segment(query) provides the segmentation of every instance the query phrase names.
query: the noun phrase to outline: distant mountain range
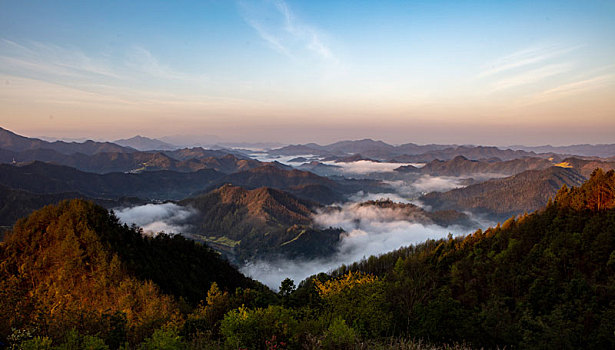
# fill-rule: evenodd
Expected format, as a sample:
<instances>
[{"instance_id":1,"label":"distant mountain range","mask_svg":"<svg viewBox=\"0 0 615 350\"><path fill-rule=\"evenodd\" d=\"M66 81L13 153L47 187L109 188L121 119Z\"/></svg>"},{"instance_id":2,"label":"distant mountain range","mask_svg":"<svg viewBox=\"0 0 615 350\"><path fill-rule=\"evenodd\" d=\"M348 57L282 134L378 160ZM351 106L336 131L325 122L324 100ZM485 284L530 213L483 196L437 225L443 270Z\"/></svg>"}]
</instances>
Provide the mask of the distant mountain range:
<instances>
[{"instance_id":1,"label":"distant mountain range","mask_svg":"<svg viewBox=\"0 0 615 350\"><path fill-rule=\"evenodd\" d=\"M16 152L20 152L29 150L42 149L52 150L64 154L71 154L80 153L88 155L104 152L112 152L129 153L137 150L125 147L109 142L97 142L89 140L82 143L74 142L68 142L60 141L50 142L34 138L29 138L21 136L0 127L0 149Z\"/></svg>"},{"instance_id":2,"label":"distant mountain range","mask_svg":"<svg viewBox=\"0 0 615 350\"><path fill-rule=\"evenodd\" d=\"M615 156L615 144L598 144L594 145L586 144L577 144L579 145L559 146L553 146L549 145L539 146L526 146L518 145L510 146L509 148L513 149L537 152L538 153L553 153L577 155L581 156L609 158Z\"/></svg>"},{"instance_id":3,"label":"distant mountain range","mask_svg":"<svg viewBox=\"0 0 615 350\"><path fill-rule=\"evenodd\" d=\"M554 163L547 159L541 158L522 158L505 161L495 161L471 160L463 156L456 156L455 158L446 161L438 160L433 160L419 168L411 165L399 167L396 171L404 173L417 173L426 174L434 176L454 176L458 177L465 176L470 176L478 174L488 174L513 175L527 170L542 169L552 166Z\"/></svg>"},{"instance_id":4,"label":"distant mountain range","mask_svg":"<svg viewBox=\"0 0 615 350\"><path fill-rule=\"evenodd\" d=\"M83 171L99 173L124 172L134 172L168 170L184 172L192 172L204 169L212 169L226 173L238 171L260 166L261 162L251 159L243 153L232 150L209 150L199 147L188 149L176 149L168 146L168 150L152 151L139 151L134 148L121 146L114 143L87 141L83 143L50 142L24 137L0 128L0 162L4 163L40 161L73 167ZM164 145L154 140L140 137L136 137L124 143L135 145L140 140L151 144Z\"/></svg>"},{"instance_id":5,"label":"distant mountain range","mask_svg":"<svg viewBox=\"0 0 615 350\"><path fill-rule=\"evenodd\" d=\"M411 143L394 146L381 141L376 141L369 139L351 141L342 141L323 146L313 143L298 145L291 145L268 151L271 156L289 156L316 155L322 157L346 157L357 153L367 158L383 161L410 162L428 162L435 159L444 160L450 160L457 156L462 156L474 160L483 160L493 158L497 158L501 160L510 160L525 157L558 158L574 155L586 157L615 157L615 144L603 145L578 145L562 147L531 147L517 146L504 148L489 146L459 145L419 145Z\"/></svg>"},{"instance_id":6,"label":"distant mountain range","mask_svg":"<svg viewBox=\"0 0 615 350\"><path fill-rule=\"evenodd\" d=\"M105 174L100 174L85 172L70 167L35 161L21 166L0 163L0 213L12 213L1 216L0 226L12 224L15 219L43 206L63 199L76 198L90 199L106 207L114 207L129 203L133 204L145 201L180 200L198 193L207 193L212 189L228 183L251 189L262 187L272 187L288 191L303 199L325 204L344 201L348 195L357 192L361 188L379 188L380 184L376 181L341 180L335 181L308 172L286 169L282 166L270 164L228 175L212 169L204 169L193 172L159 171L151 171L134 174L116 172Z\"/></svg>"},{"instance_id":7,"label":"distant mountain range","mask_svg":"<svg viewBox=\"0 0 615 350\"><path fill-rule=\"evenodd\" d=\"M304 155L316 155L325 157L338 156L345 156L359 153L366 157L378 159L390 157L391 155L414 154L420 154L431 151L443 149L451 147L450 145L418 145L411 143L396 146L390 145L382 141L376 141L369 139L352 141L342 141L323 146L314 143L310 143L302 145L291 145L272 150L268 154L281 156Z\"/></svg>"},{"instance_id":8,"label":"distant mountain range","mask_svg":"<svg viewBox=\"0 0 615 350\"><path fill-rule=\"evenodd\" d=\"M340 175L340 167L315 161L303 164L296 169L278 162L265 162L250 158L244 151L227 149L208 150L200 147L176 149L164 141L138 136L113 143L89 141L81 142L47 141L21 136L0 127L0 164L0 222L0 226L9 224L19 217L41 206L67 198L86 198L108 207L126 203L173 200L177 201L196 196L207 196L227 183L249 192L264 187L272 191L279 190L298 201L326 205L345 202L355 193L392 193L396 190L385 181L416 179L419 175L473 177L475 185L443 193L430 193L421 200L439 210L477 210L499 218L540 207L563 185L576 186L597 167L607 170L615 168L615 160L587 156L593 150L607 156L612 145L584 145L557 148L558 151L584 151L585 157L567 157L552 153L536 154L533 150L501 149L495 147L456 145L418 145L411 143L396 146L375 140L342 141L323 146L314 143L286 146L269 152L269 156L316 155L345 166L356 161L426 163L423 167L403 166L385 176L360 176L356 179ZM484 174L509 177L478 183ZM283 198L276 192L268 192L272 198ZM299 219L296 223L301 228L306 222ZM279 205L284 208L292 200ZM288 238L294 231L281 236ZM551 150L537 147L536 151Z\"/></svg>"},{"instance_id":9,"label":"distant mountain range","mask_svg":"<svg viewBox=\"0 0 615 350\"><path fill-rule=\"evenodd\" d=\"M358 180L342 178L329 178L317 175L311 172L294 169L287 169L273 163L254 168L226 175L216 180L205 192L209 191L220 185L228 183L248 189L253 189L261 187L270 187L283 190L304 199L324 204L328 204L345 201L349 195L362 191L371 192L389 192L393 190L377 180Z\"/></svg>"},{"instance_id":10,"label":"distant mountain range","mask_svg":"<svg viewBox=\"0 0 615 350\"><path fill-rule=\"evenodd\" d=\"M425 174L433 176L444 176L467 177L480 175L485 176L493 175L508 176L517 174L529 170L540 170L555 166L574 169L580 173L584 177L588 178L592 171L597 168L601 168L606 171L615 168L615 161L593 160L574 158L567 158L559 162L548 159L540 158L522 158L505 161L487 161L471 160L462 156L458 156L448 161L434 160L426 164L422 167L417 167L410 165L400 167L394 170L403 173L414 173Z\"/></svg>"},{"instance_id":11,"label":"distant mountain range","mask_svg":"<svg viewBox=\"0 0 615 350\"><path fill-rule=\"evenodd\" d=\"M138 135L128 139L119 139L112 142L121 146L128 147L141 151L164 150L173 150L181 147L179 147L166 142L156 139L154 139Z\"/></svg>"},{"instance_id":12,"label":"distant mountain range","mask_svg":"<svg viewBox=\"0 0 615 350\"><path fill-rule=\"evenodd\" d=\"M102 152L89 155L81 153L65 154L49 149L36 149L17 152L0 149L0 162L7 163L15 162L21 164L36 161L40 161L73 167L83 171L92 172L103 174L114 172L137 172L167 170L186 172L192 172L204 169L212 169L224 172L232 172L249 167L258 166L262 163L255 160L245 160L224 152L212 151L211 153L219 157L196 158L184 160L179 160L164 152L141 152L137 151L128 153L120 152ZM179 154L175 151L169 154Z\"/></svg>"},{"instance_id":13,"label":"distant mountain range","mask_svg":"<svg viewBox=\"0 0 615 350\"><path fill-rule=\"evenodd\" d=\"M448 160L458 156L463 156L470 159L482 159L497 158L501 160L507 160L525 157L536 157L537 153L518 150L500 149L495 147L477 146L435 145L427 145L405 144L398 146L389 145L381 141L366 139L357 141L342 141L330 145L322 146L312 143L304 145L291 145L270 151L269 154L275 156L289 156L314 155L325 157L329 160L343 159L353 155L358 154L368 159L397 162L427 162L435 159ZM542 157L552 156L546 154Z\"/></svg>"},{"instance_id":14,"label":"distant mountain range","mask_svg":"<svg viewBox=\"0 0 615 350\"><path fill-rule=\"evenodd\" d=\"M39 194L51 194L67 192L75 192L87 197L116 200L122 197L138 197L143 199L156 200L182 199L197 191L201 190L225 174L209 169L205 169L189 173L169 171L156 171L133 174L120 173L98 174L85 172L69 167L40 162L35 162L22 166L16 166L5 164L0 164L0 184L10 188L19 189Z\"/></svg>"}]
</instances>

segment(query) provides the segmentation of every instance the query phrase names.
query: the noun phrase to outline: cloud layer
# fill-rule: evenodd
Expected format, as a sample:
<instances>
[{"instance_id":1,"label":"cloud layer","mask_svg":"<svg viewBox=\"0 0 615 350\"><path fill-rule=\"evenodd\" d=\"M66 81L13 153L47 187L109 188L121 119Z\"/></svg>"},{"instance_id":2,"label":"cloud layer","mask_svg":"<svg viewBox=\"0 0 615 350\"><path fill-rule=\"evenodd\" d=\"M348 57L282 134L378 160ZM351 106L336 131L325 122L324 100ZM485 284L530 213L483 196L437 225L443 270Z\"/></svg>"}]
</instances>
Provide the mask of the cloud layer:
<instances>
[{"instance_id":1,"label":"cloud layer","mask_svg":"<svg viewBox=\"0 0 615 350\"><path fill-rule=\"evenodd\" d=\"M121 208L114 211L116 216L120 219L121 222L130 225L134 224L142 228L146 232L155 234L161 232L178 234L176 233L186 232L190 228L185 223L186 219L195 213L188 208L177 205L173 203L165 203L163 204L149 204L127 208Z\"/></svg>"},{"instance_id":2,"label":"cloud layer","mask_svg":"<svg viewBox=\"0 0 615 350\"><path fill-rule=\"evenodd\" d=\"M322 272L326 272L345 264L351 263L373 255L379 255L406 246L423 242L428 239L437 239L445 237L450 233L457 234L467 234L462 228L446 228L436 225L425 225L415 222L407 221L405 216L398 210L366 206L361 207L354 203L343 205L341 211L327 212L321 212L314 217L315 222L323 226L341 227L347 232L342 235L335 255L327 259L299 260L254 261L240 268L243 273L262 282L272 288L277 289L283 279L289 277L297 283L310 276Z\"/></svg>"}]
</instances>

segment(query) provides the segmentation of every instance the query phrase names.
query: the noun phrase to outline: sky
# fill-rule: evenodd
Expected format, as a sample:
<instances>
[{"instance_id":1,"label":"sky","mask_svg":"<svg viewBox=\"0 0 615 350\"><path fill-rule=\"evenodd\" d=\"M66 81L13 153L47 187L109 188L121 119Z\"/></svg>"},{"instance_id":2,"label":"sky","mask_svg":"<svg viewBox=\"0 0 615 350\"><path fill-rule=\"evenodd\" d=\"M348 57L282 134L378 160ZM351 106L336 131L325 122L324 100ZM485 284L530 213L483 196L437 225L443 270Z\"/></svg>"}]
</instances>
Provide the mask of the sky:
<instances>
[{"instance_id":1,"label":"sky","mask_svg":"<svg viewBox=\"0 0 615 350\"><path fill-rule=\"evenodd\" d=\"M186 1L24 1L0 0L0 126L27 136L78 137L113 140L138 134L153 137L188 135L226 141L302 143L371 138L394 143L461 143L501 145L562 145L580 143L615 143L615 0L548 1L362 1L218 0Z\"/></svg>"}]
</instances>

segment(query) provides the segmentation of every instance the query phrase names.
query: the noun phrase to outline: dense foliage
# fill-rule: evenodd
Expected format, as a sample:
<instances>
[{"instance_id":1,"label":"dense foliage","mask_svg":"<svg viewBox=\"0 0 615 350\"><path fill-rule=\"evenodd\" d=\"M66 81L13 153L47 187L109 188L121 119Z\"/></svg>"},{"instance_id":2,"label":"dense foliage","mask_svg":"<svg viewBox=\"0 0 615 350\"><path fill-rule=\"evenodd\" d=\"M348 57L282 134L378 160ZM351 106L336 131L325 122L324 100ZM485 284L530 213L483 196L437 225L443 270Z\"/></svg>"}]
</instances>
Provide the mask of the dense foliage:
<instances>
[{"instance_id":1,"label":"dense foliage","mask_svg":"<svg viewBox=\"0 0 615 350\"><path fill-rule=\"evenodd\" d=\"M239 288L265 288L243 276L227 262L220 259L217 253L208 248L178 236L159 235L155 237L144 236L140 230L120 225L117 219L103 208L82 200L63 201L58 206L48 206L19 221L8 234L0 249L0 334L5 338L15 329L26 329L53 339L61 339L67 329L75 329L81 333L99 335L111 345L126 340L137 343L159 326L181 322L183 311L203 298L214 280L227 291Z\"/></svg>"},{"instance_id":2,"label":"dense foliage","mask_svg":"<svg viewBox=\"0 0 615 350\"><path fill-rule=\"evenodd\" d=\"M429 241L416 247L409 247L338 270L337 276L350 270L373 273L385 279L388 298L392 303L396 329L401 333L437 341L466 340L478 345L490 347L508 345L525 348L613 348L615 344L615 231L615 173L596 170L582 187L569 189L564 187L546 208L533 214L509 219L500 226L466 236L437 241Z\"/></svg>"},{"instance_id":3,"label":"dense foliage","mask_svg":"<svg viewBox=\"0 0 615 350\"><path fill-rule=\"evenodd\" d=\"M214 274L225 266L206 248L176 237L146 238L138 230L118 225L116 219L101 208L87 202L73 201L44 209L19 222L1 247L0 330L3 342L25 349L78 348L102 349L124 347L147 349L223 348L280 349L422 348L422 344L407 339L421 339L429 343L467 343L474 347L553 348L615 348L615 173L596 170L585 184L578 188L562 188L553 201L540 211L507 220L501 225L463 237L429 241L340 268L332 274L320 274L301 282L297 288L291 280L284 281L276 298L240 277L236 279ZM204 283L191 289L205 256L218 267L203 272L218 283ZM197 305L184 302L201 290L203 301Z\"/></svg>"}]
</instances>

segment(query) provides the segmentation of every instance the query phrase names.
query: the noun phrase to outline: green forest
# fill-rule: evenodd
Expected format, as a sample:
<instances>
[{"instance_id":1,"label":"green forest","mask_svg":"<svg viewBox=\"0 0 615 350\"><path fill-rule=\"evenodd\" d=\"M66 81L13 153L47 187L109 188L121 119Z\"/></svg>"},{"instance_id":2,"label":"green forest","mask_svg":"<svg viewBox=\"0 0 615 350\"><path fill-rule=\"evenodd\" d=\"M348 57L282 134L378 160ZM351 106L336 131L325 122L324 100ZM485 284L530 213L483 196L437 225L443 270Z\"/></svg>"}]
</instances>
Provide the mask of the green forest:
<instances>
[{"instance_id":1,"label":"green forest","mask_svg":"<svg viewBox=\"0 0 615 350\"><path fill-rule=\"evenodd\" d=\"M562 188L547 206L535 212L508 219L500 225L463 236L428 241L365 260L300 281L284 280L277 293L246 277L209 247L175 235L146 236L138 227L121 225L113 213L89 201L72 200L45 207L18 221L0 246L0 342L9 349L404 349L458 348L601 349L615 348L615 172L596 169L581 187Z\"/></svg>"}]
</instances>

